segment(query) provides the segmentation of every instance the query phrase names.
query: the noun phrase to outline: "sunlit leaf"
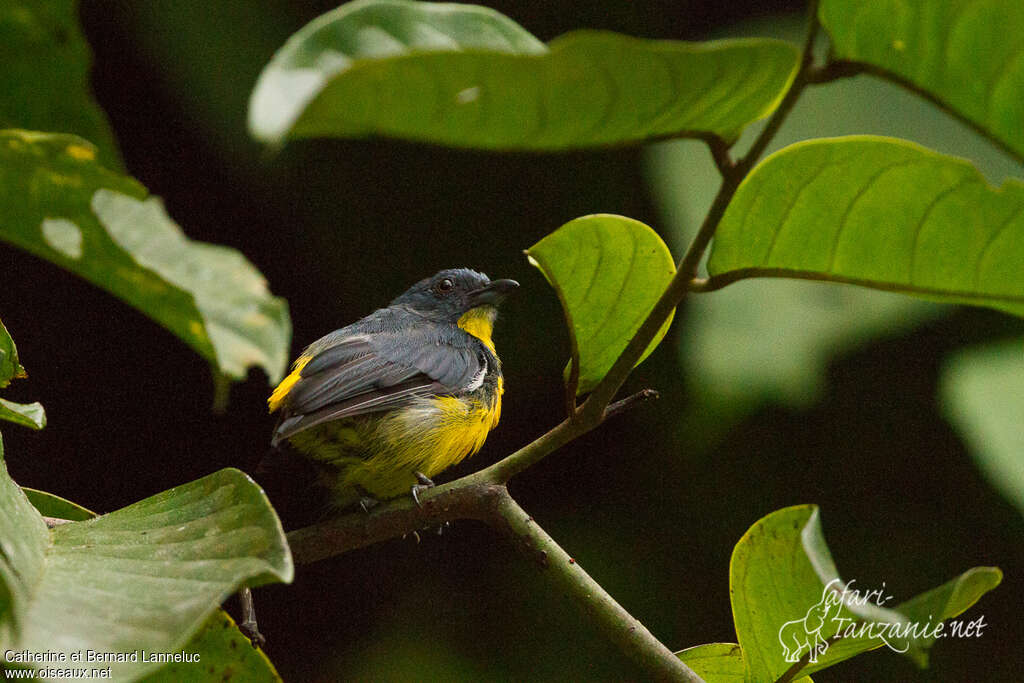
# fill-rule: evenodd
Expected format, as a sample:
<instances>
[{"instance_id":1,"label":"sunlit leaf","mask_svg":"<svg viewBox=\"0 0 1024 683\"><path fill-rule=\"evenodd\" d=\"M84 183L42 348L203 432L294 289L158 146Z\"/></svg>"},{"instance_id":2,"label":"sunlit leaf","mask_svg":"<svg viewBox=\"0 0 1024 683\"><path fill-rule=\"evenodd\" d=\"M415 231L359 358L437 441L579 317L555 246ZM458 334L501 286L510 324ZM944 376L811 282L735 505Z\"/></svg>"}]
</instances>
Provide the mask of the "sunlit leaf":
<instances>
[{"instance_id":1,"label":"sunlit leaf","mask_svg":"<svg viewBox=\"0 0 1024 683\"><path fill-rule=\"evenodd\" d=\"M887 646L912 658L919 664L925 664L928 650L936 641L934 625L961 614L1002 580L999 568L975 567L947 583L897 606L884 587L869 587L841 580L824 539L816 506L804 505L786 508L766 516L753 525L735 547L730 564L730 591L735 625L750 680L776 680L798 662L808 659L811 648L817 648L816 660L799 669L802 674L812 673L869 650ZM966 621L946 624L952 633L962 629Z\"/></svg>"},{"instance_id":2,"label":"sunlit leaf","mask_svg":"<svg viewBox=\"0 0 1024 683\"><path fill-rule=\"evenodd\" d=\"M676 271L672 256L662 240L650 227L633 219L607 214L598 214L574 219L526 250L528 257L541 271L557 292L567 320L574 355L579 357L578 395L592 390L611 368L666 288ZM671 315L638 362L647 357L662 339L671 323Z\"/></svg>"},{"instance_id":3,"label":"sunlit leaf","mask_svg":"<svg viewBox=\"0 0 1024 683\"><path fill-rule=\"evenodd\" d=\"M165 212L161 202L131 178L108 171L96 161L96 149L76 136L6 131L0 133L0 238L75 273L101 287L158 321L233 378L243 378L251 365L264 368L273 383L284 374L290 340L290 323L285 301L269 294L263 276L237 250L189 240Z\"/></svg>"},{"instance_id":4,"label":"sunlit leaf","mask_svg":"<svg viewBox=\"0 0 1024 683\"><path fill-rule=\"evenodd\" d=\"M643 40L605 32L577 31L544 44L498 12L473 5L424 3L407 0L356 0L318 18L295 34L269 63L258 82L250 104L249 128L258 139L278 143L289 137L382 135L464 147L547 150L620 144L668 135L712 133L731 139L747 124L771 114L795 73L797 51L790 43L765 39L695 43Z\"/></svg>"},{"instance_id":5,"label":"sunlit leaf","mask_svg":"<svg viewBox=\"0 0 1024 683\"><path fill-rule=\"evenodd\" d=\"M967 349L949 361L943 373L942 394L946 413L964 437L980 467L991 483L1024 513L1024 340L1018 339L985 347Z\"/></svg>"},{"instance_id":6,"label":"sunlit leaf","mask_svg":"<svg viewBox=\"0 0 1024 683\"><path fill-rule=\"evenodd\" d=\"M850 283L942 301L986 306L1021 315L1024 311L1024 183L1009 179L998 189L991 187L973 165L905 141L871 136L853 136L796 143L765 159L741 185L720 224L707 268L714 283L723 284L746 277L780 276Z\"/></svg>"},{"instance_id":7,"label":"sunlit leaf","mask_svg":"<svg viewBox=\"0 0 1024 683\"><path fill-rule=\"evenodd\" d=\"M121 164L115 141L106 117L93 98L90 90L89 73L92 58L89 48L78 26L78 3L74 0L4 0L0 5L0 129L14 128L76 134L96 144L101 162L109 168L120 168Z\"/></svg>"},{"instance_id":8,"label":"sunlit leaf","mask_svg":"<svg viewBox=\"0 0 1024 683\"><path fill-rule=\"evenodd\" d=\"M674 653L707 683L747 683L747 679L740 646L733 643L712 643L693 647ZM808 675L795 679L794 683L814 683Z\"/></svg>"},{"instance_id":9,"label":"sunlit leaf","mask_svg":"<svg viewBox=\"0 0 1024 683\"><path fill-rule=\"evenodd\" d=\"M1017 0L902 0L898 2L865 2L861 0L822 0L818 12L821 22L830 33L835 58L863 63L923 90L958 113L1024 159L1024 4Z\"/></svg>"},{"instance_id":10,"label":"sunlit leaf","mask_svg":"<svg viewBox=\"0 0 1024 683\"><path fill-rule=\"evenodd\" d=\"M243 473L229 468L151 497L110 514L47 529L42 518L0 463L0 538L4 550L0 564L0 649L73 653L90 649L101 652L180 652L223 600L240 586L291 580L293 572L291 558L281 525L262 490ZM131 681L161 665L139 661L111 663L113 679ZM33 494L39 504L52 510L53 499Z\"/></svg>"}]
</instances>

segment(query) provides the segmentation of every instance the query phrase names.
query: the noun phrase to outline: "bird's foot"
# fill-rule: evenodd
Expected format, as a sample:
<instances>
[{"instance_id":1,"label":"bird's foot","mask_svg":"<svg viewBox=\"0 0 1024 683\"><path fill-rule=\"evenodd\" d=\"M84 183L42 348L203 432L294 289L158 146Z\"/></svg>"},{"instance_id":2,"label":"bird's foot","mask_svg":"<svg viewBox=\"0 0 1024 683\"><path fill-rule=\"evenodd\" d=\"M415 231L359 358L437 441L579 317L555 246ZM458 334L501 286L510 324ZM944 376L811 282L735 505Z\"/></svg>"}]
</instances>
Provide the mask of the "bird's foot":
<instances>
[{"instance_id":1,"label":"bird's foot","mask_svg":"<svg viewBox=\"0 0 1024 683\"><path fill-rule=\"evenodd\" d=\"M422 507L419 497L419 493L435 486L435 483L427 476L420 472L417 471L413 473L418 483L411 487L411 494L413 499L419 507Z\"/></svg>"},{"instance_id":2,"label":"bird's foot","mask_svg":"<svg viewBox=\"0 0 1024 683\"><path fill-rule=\"evenodd\" d=\"M369 513L374 508L380 505L381 501L368 495L364 495L359 500L358 504L364 513Z\"/></svg>"}]
</instances>

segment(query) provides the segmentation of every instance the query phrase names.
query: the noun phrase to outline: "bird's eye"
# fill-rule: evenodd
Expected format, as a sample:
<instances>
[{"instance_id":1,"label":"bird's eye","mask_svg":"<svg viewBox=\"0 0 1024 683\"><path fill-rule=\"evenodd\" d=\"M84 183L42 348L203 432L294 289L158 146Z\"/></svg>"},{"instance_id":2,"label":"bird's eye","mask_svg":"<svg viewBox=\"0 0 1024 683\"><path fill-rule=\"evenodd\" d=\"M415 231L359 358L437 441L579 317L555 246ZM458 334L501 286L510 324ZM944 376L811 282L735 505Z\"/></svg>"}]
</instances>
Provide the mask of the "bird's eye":
<instances>
[{"instance_id":1,"label":"bird's eye","mask_svg":"<svg viewBox=\"0 0 1024 683\"><path fill-rule=\"evenodd\" d=\"M436 284L435 288L438 292L443 293L447 293L454 289L454 283L451 279L445 278Z\"/></svg>"}]
</instances>

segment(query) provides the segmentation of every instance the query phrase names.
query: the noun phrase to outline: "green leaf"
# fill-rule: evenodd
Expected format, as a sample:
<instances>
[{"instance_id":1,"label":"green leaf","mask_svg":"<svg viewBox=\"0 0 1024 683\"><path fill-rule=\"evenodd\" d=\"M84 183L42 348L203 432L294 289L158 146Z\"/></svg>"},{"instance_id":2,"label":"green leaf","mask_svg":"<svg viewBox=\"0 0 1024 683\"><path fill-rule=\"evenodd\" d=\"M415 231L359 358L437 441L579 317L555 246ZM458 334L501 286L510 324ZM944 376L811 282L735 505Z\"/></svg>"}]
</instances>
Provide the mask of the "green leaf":
<instances>
[{"instance_id":1,"label":"green leaf","mask_svg":"<svg viewBox=\"0 0 1024 683\"><path fill-rule=\"evenodd\" d=\"M22 404L0 398L0 420L8 421L37 430L42 429L46 424L46 417L44 409L40 403ZM8 386L12 378L22 378L26 376L24 368L20 365L17 350L13 340L4 326L0 321L0 388Z\"/></svg>"},{"instance_id":2,"label":"green leaf","mask_svg":"<svg viewBox=\"0 0 1024 683\"><path fill-rule=\"evenodd\" d=\"M8 331L0 320L0 388L6 388L9 384L11 379L25 376L24 368L20 365L16 346Z\"/></svg>"},{"instance_id":3,"label":"green leaf","mask_svg":"<svg viewBox=\"0 0 1024 683\"><path fill-rule=\"evenodd\" d=\"M1024 310L1024 214L1024 183L1009 179L999 189L991 188L973 165L905 141L871 136L854 136L797 143L765 159L740 186L717 231L708 267L713 287L747 277L776 276L843 282L909 294L932 300L985 306L1020 315Z\"/></svg>"},{"instance_id":4,"label":"green leaf","mask_svg":"<svg viewBox=\"0 0 1024 683\"><path fill-rule=\"evenodd\" d=\"M91 95L89 81L92 54L78 26L77 3L73 0L5 0L0 6L0 129L14 128L72 133L92 141L97 147L102 163L108 167L120 169L122 165L115 140L105 115Z\"/></svg>"},{"instance_id":5,"label":"green leaf","mask_svg":"<svg viewBox=\"0 0 1024 683\"><path fill-rule=\"evenodd\" d=\"M0 589L0 649L64 652L67 656L88 649L104 652L176 652L182 650L223 599L242 586L293 579L292 561L281 525L262 490L239 470L226 469L94 519L69 523L47 530L40 515L0 464ZM141 661L112 663L113 679L132 681L160 665Z\"/></svg>"},{"instance_id":6,"label":"green leaf","mask_svg":"<svg viewBox=\"0 0 1024 683\"><path fill-rule=\"evenodd\" d=\"M647 225L629 218L607 214L597 214L574 219L529 248L526 252L531 263L538 267L557 292L569 329L573 357L579 360L578 395L591 391L607 373L667 287L676 271L671 254L660 237ZM657 346L671 325L671 314L638 362L642 362ZM572 363L565 370L568 377Z\"/></svg>"},{"instance_id":7,"label":"green leaf","mask_svg":"<svg viewBox=\"0 0 1024 683\"><path fill-rule=\"evenodd\" d=\"M282 680L262 649L253 648L247 638L242 635L234 621L225 611L217 609L209 618L198 633L181 651L198 655L199 661L168 664L142 679L142 683L177 683L188 682L231 683L236 681L240 683L274 683Z\"/></svg>"},{"instance_id":8,"label":"green leaf","mask_svg":"<svg viewBox=\"0 0 1024 683\"><path fill-rule=\"evenodd\" d=\"M801 668L801 674L813 673L863 652L886 645L909 656L922 665L926 662L926 649L934 643L935 625L968 609L985 593L999 584L1003 574L996 568L974 568L949 582L891 609L887 605L892 598L882 587L857 586L855 581L842 582L823 537L816 505L800 505L774 512L754 524L735 547L730 564L730 589L735 625L750 680L775 680L808 653L810 646L823 646L816 660ZM960 632L967 621L949 623L945 638Z\"/></svg>"},{"instance_id":9,"label":"green leaf","mask_svg":"<svg viewBox=\"0 0 1024 683\"><path fill-rule=\"evenodd\" d=\"M38 401L30 404L21 404L0 398L0 419L36 430L40 430L46 426L46 415L43 407Z\"/></svg>"},{"instance_id":10,"label":"green leaf","mask_svg":"<svg viewBox=\"0 0 1024 683\"><path fill-rule=\"evenodd\" d=\"M688 452L713 446L714 434L727 434L730 423L771 400L802 408L817 402L828 383L827 367L838 358L878 339L904 334L922 321L952 312L953 308L905 296L858 287L795 280L763 278L739 283L708 296L689 296L685 307L686 319L676 336L692 394L689 432L697 436ZM886 79L850 78L805 90L767 149L769 153L808 138L867 133L902 137L950 155L969 157L991 181L1021 173L1019 164L938 108ZM647 171L668 244L677 252L689 244L709 207L722 178L702 141L678 140L649 146L645 151ZM751 20L718 37L757 35L799 41L806 31L806 17L798 14ZM761 124L748 127L734 149L734 156L742 156L760 131Z\"/></svg>"},{"instance_id":11,"label":"green leaf","mask_svg":"<svg viewBox=\"0 0 1024 683\"><path fill-rule=\"evenodd\" d=\"M21 487L29 501L36 509L43 516L74 521L81 521L94 518L97 514L75 503L54 494L27 487Z\"/></svg>"},{"instance_id":12,"label":"green leaf","mask_svg":"<svg viewBox=\"0 0 1024 683\"><path fill-rule=\"evenodd\" d=\"M255 138L278 144L290 137L382 135L456 146L495 149L551 150L630 143L660 136L714 134L733 140L744 126L773 112L796 72L797 50L786 42L764 39L694 43L643 40L605 32L576 31L545 45L509 19L492 10L470 5L425 3L406 0L357 0L321 16L295 34L264 68L250 101L249 126Z\"/></svg>"},{"instance_id":13,"label":"green leaf","mask_svg":"<svg viewBox=\"0 0 1024 683\"><path fill-rule=\"evenodd\" d=\"M291 327L285 301L269 294L263 276L237 250L189 240L165 212L161 203L133 179L111 172L96 162L96 149L78 137L0 130L0 238L71 271L110 292L165 326L229 376L242 379L251 365L261 366L275 383L282 377L287 361Z\"/></svg>"},{"instance_id":14,"label":"green leaf","mask_svg":"<svg viewBox=\"0 0 1024 683\"><path fill-rule=\"evenodd\" d=\"M1024 513L1024 377L1024 339L964 350L949 360L943 372L941 391L946 414L964 437L973 455L990 482Z\"/></svg>"},{"instance_id":15,"label":"green leaf","mask_svg":"<svg viewBox=\"0 0 1024 683\"><path fill-rule=\"evenodd\" d=\"M819 6L818 17L830 35L835 58L871 65L871 70L926 92L1024 160L1024 5L1018 0L952 0L941 2L930 0L902 0L898 2L865 2L858 0L823 0Z\"/></svg>"},{"instance_id":16,"label":"green leaf","mask_svg":"<svg viewBox=\"0 0 1024 683\"><path fill-rule=\"evenodd\" d=\"M48 533L45 523L19 488L7 474L3 456L3 443L0 435L0 645L13 643L25 625L26 617L33 591L37 588L42 577L48 543Z\"/></svg>"},{"instance_id":17,"label":"green leaf","mask_svg":"<svg viewBox=\"0 0 1024 683\"><path fill-rule=\"evenodd\" d=\"M219 608L213 612L202 627L181 650L186 653L199 655L198 663L192 662L170 663L142 679L147 683L156 683L160 681L223 681L240 680L257 682L282 680L262 650L251 647L249 641L240 631L232 618ZM54 518L78 521L95 518L97 514L59 496L27 487L21 487L28 499L41 515Z\"/></svg>"},{"instance_id":18,"label":"green leaf","mask_svg":"<svg viewBox=\"0 0 1024 683\"><path fill-rule=\"evenodd\" d=\"M746 683L747 679L740 646L733 643L711 643L690 648L674 653L699 676L709 683ZM814 683L808 675L795 679L794 683Z\"/></svg>"}]
</instances>

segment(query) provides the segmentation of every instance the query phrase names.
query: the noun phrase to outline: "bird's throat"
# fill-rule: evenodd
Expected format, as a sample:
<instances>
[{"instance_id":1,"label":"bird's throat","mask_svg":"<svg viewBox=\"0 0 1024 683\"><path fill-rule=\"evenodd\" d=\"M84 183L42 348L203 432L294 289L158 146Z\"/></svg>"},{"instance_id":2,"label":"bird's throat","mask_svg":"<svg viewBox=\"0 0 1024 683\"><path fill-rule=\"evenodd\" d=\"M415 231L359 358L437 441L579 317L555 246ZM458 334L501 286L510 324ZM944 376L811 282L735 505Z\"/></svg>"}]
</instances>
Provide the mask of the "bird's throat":
<instances>
[{"instance_id":1,"label":"bird's throat","mask_svg":"<svg viewBox=\"0 0 1024 683\"><path fill-rule=\"evenodd\" d=\"M485 305L471 309L462 315L457 322L458 327L480 340L491 352L495 354L495 348L492 338L493 327L497 312L495 306Z\"/></svg>"}]
</instances>

